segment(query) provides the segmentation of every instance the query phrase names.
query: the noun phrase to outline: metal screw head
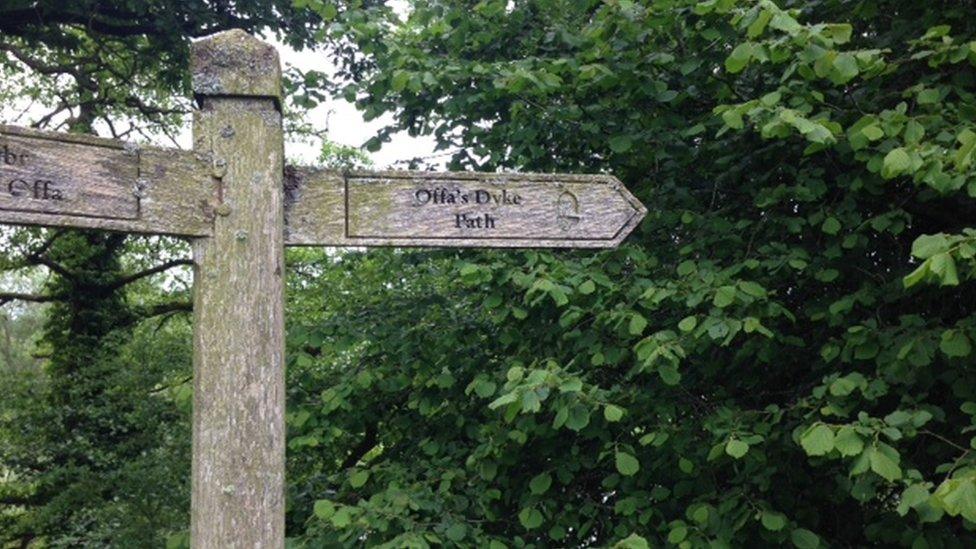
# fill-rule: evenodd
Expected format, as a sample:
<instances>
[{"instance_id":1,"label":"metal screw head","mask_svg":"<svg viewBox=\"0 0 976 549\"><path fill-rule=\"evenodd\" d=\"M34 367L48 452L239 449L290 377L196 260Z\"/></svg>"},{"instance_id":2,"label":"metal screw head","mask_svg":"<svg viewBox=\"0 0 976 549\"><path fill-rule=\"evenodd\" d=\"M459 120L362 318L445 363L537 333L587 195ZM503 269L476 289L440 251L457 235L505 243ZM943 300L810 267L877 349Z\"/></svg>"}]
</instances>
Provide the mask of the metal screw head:
<instances>
[{"instance_id":1,"label":"metal screw head","mask_svg":"<svg viewBox=\"0 0 976 549\"><path fill-rule=\"evenodd\" d=\"M231 215L232 209L230 205L226 203L223 203L218 205L215 209L215 214L225 217Z\"/></svg>"},{"instance_id":2,"label":"metal screw head","mask_svg":"<svg viewBox=\"0 0 976 549\"><path fill-rule=\"evenodd\" d=\"M248 232L245 230L237 230L235 233L235 239L242 242L247 240L248 236Z\"/></svg>"},{"instance_id":3,"label":"metal screw head","mask_svg":"<svg viewBox=\"0 0 976 549\"><path fill-rule=\"evenodd\" d=\"M227 161L222 158L216 158L213 160L212 171L212 176L218 178L222 178L226 175L227 167Z\"/></svg>"},{"instance_id":4,"label":"metal screw head","mask_svg":"<svg viewBox=\"0 0 976 549\"><path fill-rule=\"evenodd\" d=\"M143 178L139 178L133 188L133 195L137 198L141 199L145 196L145 192L149 185L148 180Z\"/></svg>"},{"instance_id":5,"label":"metal screw head","mask_svg":"<svg viewBox=\"0 0 976 549\"><path fill-rule=\"evenodd\" d=\"M221 130L220 134L222 138L228 139L234 136L235 134L235 130L230 126L226 126Z\"/></svg>"}]
</instances>

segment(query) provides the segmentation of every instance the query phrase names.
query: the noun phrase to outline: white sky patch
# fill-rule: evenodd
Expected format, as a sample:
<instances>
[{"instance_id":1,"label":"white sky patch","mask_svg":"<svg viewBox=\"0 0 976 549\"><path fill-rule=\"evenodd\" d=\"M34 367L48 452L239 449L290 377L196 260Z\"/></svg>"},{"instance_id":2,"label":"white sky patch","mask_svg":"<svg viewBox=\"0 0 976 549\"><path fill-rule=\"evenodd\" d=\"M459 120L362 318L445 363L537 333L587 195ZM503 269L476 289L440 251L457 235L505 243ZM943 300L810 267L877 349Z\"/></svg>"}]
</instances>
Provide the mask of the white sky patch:
<instances>
[{"instance_id":1,"label":"white sky patch","mask_svg":"<svg viewBox=\"0 0 976 549\"><path fill-rule=\"evenodd\" d=\"M318 129L328 129L328 138L335 143L359 148L383 127L391 123L394 118L388 114L367 122L353 104L340 97L329 99L306 114L306 121ZM380 150L372 153L366 151L377 168L392 167L399 162L404 162L416 157L424 157L436 154L434 150L437 141L431 136L412 137L405 132L400 132L392 137ZM336 66L325 52L307 51L298 52L270 37L265 39L274 44L280 52L283 65L295 67L303 71L315 70L329 75L335 74ZM290 142L286 151L290 159L311 163L318 157L319 151L316 145Z\"/></svg>"},{"instance_id":2,"label":"white sky patch","mask_svg":"<svg viewBox=\"0 0 976 549\"><path fill-rule=\"evenodd\" d=\"M390 115L385 115L377 119L367 122L353 104L340 97L330 98L305 115L306 121L317 130L327 130L327 138L338 144L360 148L383 127L389 124L394 118ZM435 155L436 140L431 136L411 137L405 131L396 134L376 152L364 151L371 159L375 168L402 167L410 159ZM284 68L292 66L304 71L314 70L330 75L335 74L336 66L327 53L319 51L296 51L268 36L262 38L275 45L279 50ZM32 105L29 100L19 100L0 105L0 123L27 126L47 114L49 110L40 105ZM312 142L297 142L289 140L286 145L286 154L289 161L315 165L320 153L321 143L316 140ZM176 143L180 148L187 149L192 148L191 117L186 115L182 130L176 138ZM148 143L159 146L174 146L173 142L160 135ZM110 137L110 133L101 121L95 126L101 135ZM146 139L140 136L132 136L127 139L145 143ZM446 158L442 152L438 159L442 165ZM63 113L54 120L63 120L67 115Z\"/></svg>"}]
</instances>

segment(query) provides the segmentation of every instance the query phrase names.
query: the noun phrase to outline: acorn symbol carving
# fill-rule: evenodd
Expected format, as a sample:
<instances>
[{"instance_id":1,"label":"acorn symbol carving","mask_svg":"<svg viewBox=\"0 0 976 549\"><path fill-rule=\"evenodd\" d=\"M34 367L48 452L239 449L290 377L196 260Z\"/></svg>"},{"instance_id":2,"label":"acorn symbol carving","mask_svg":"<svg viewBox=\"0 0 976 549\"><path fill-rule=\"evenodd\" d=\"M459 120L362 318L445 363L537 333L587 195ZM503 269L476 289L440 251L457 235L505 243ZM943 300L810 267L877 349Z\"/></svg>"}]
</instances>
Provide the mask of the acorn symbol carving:
<instances>
[{"instance_id":1,"label":"acorn symbol carving","mask_svg":"<svg viewBox=\"0 0 976 549\"><path fill-rule=\"evenodd\" d=\"M559 197L557 201L557 221L560 228L564 231L568 231L580 223L583 217L580 215L579 200L572 192L564 191Z\"/></svg>"}]
</instances>

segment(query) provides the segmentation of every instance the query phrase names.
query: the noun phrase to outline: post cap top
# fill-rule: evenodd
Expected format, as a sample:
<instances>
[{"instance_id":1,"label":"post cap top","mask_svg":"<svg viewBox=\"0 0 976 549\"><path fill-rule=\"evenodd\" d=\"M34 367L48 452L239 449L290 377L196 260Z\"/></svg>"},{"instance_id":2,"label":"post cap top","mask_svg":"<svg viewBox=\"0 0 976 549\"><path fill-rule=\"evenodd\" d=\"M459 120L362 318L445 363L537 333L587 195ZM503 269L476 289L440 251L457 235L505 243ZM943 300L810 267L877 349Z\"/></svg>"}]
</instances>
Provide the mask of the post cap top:
<instances>
[{"instance_id":1,"label":"post cap top","mask_svg":"<svg viewBox=\"0 0 976 549\"><path fill-rule=\"evenodd\" d=\"M273 98L281 105L281 67L278 53L273 46L258 39L240 29L234 29L209 36L193 43L191 47L191 67L193 91L198 96L244 96Z\"/></svg>"}]
</instances>

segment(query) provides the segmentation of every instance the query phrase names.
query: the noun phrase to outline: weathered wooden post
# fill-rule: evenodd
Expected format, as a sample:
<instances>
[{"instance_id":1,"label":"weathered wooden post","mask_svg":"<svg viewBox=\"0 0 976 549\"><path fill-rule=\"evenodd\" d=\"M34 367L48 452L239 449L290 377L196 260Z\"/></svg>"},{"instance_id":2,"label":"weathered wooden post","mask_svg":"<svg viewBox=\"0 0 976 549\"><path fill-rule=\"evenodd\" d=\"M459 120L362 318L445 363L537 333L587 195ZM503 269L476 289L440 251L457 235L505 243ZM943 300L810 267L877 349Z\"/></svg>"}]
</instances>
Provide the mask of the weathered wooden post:
<instances>
[{"instance_id":1,"label":"weathered wooden post","mask_svg":"<svg viewBox=\"0 0 976 549\"><path fill-rule=\"evenodd\" d=\"M284 547L285 394L284 389L284 287L283 137L281 119L281 71L277 50L241 31L229 31L208 38L192 45L192 80L199 107L194 119L194 152L209 158L215 185L213 235L195 240L195 303L193 444L191 538L195 548L258 547Z\"/></svg>"}]
</instances>

